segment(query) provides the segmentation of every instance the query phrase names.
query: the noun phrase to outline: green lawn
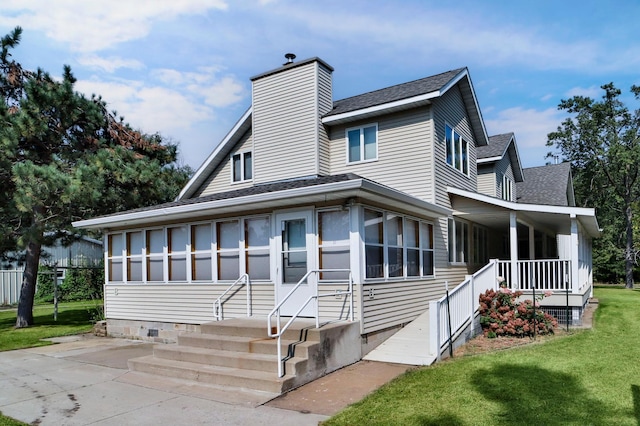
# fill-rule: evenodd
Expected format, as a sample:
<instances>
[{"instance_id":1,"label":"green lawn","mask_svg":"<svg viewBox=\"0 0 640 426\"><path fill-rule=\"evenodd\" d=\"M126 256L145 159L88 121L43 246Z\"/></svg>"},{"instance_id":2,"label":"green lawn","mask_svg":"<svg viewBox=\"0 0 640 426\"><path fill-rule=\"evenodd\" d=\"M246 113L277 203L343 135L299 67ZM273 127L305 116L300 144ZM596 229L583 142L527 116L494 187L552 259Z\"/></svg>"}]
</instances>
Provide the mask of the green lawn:
<instances>
[{"instance_id":1,"label":"green lawn","mask_svg":"<svg viewBox=\"0 0 640 426\"><path fill-rule=\"evenodd\" d=\"M92 330L91 314L95 307L95 302L67 302L59 304L57 322L53 320L53 304L34 306L34 326L22 329L14 329L16 314L15 309L0 311L0 351L47 345L51 343L40 339L76 334Z\"/></svg>"},{"instance_id":2,"label":"green lawn","mask_svg":"<svg viewBox=\"0 0 640 426\"><path fill-rule=\"evenodd\" d=\"M381 388L365 399L347 408L322 425L556 425L640 425L640 291L615 288L596 288L595 295L601 303L594 319L594 329L578 332L543 343L494 353L459 358L409 372Z\"/></svg>"}]
</instances>

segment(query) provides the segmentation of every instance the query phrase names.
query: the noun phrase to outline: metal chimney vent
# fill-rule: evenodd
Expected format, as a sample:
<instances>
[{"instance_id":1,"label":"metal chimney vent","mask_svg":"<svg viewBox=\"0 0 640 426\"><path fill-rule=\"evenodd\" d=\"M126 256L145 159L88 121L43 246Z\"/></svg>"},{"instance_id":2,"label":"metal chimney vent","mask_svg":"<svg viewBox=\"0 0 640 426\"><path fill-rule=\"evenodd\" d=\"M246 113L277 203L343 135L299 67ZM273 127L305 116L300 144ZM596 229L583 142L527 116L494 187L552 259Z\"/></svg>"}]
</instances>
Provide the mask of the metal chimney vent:
<instances>
[{"instance_id":1,"label":"metal chimney vent","mask_svg":"<svg viewBox=\"0 0 640 426\"><path fill-rule=\"evenodd\" d=\"M282 65L288 65L293 63L293 61L296 57L296 55L292 53L288 53L284 55L287 60L287 62Z\"/></svg>"}]
</instances>

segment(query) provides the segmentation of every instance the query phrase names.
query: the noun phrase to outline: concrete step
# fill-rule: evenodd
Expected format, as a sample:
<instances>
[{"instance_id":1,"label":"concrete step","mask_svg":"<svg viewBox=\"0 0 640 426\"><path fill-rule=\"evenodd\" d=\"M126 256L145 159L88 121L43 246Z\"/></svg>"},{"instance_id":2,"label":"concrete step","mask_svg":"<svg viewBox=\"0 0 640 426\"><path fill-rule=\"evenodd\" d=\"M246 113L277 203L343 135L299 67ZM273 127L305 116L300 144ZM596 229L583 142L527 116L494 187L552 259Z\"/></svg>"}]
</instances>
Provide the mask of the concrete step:
<instances>
[{"instance_id":1,"label":"concrete step","mask_svg":"<svg viewBox=\"0 0 640 426\"><path fill-rule=\"evenodd\" d=\"M268 372L274 375L278 370L278 358L276 354L249 353L187 346L171 345L159 345L154 348L154 357L163 359L233 368ZM285 366L286 371L292 374L300 373L305 371L307 363L307 357L294 356L286 361ZM287 355L287 351L283 351L283 356Z\"/></svg>"},{"instance_id":2,"label":"concrete step","mask_svg":"<svg viewBox=\"0 0 640 426\"><path fill-rule=\"evenodd\" d=\"M222 386L244 389L251 389L264 392L283 393L295 387L295 375L287 374L281 378L277 378L277 372L268 372L210 365L166 359L150 356L131 359L127 362L132 371L147 373Z\"/></svg>"},{"instance_id":3,"label":"concrete step","mask_svg":"<svg viewBox=\"0 0 640 426\"><path fill-rule=\"evenodd\" d=\"M183 333L178 338L178 344L181 346L187 346L237 352L268 354L274 355L277 354L277 339L269 338L256 338L237 336L218 335L195 333ZM307 356L309 347L319 342L311 341L288 340L282 338L281 343L282 353L286 353L291 345L296 356Z\"/></svg>"},{"instance_id":4,"label":"concrete step","mask_svg":"<svg viewBox=\"0 0 640 426\"><path fill-rule=\"evenodd\" d=\"M202 324L200 328L202 334L224 335L229 336L250 337L258 339L268 339L267 324L265 318L237 318L221 321L211 322ZM282 337L289 340L314 340L319 338L318 329L315 329L315 321L308 319L296 319L291 326L287 329ZM283 318L280 325L284 326L289 318Z\"/></svg>"}]
</instances>

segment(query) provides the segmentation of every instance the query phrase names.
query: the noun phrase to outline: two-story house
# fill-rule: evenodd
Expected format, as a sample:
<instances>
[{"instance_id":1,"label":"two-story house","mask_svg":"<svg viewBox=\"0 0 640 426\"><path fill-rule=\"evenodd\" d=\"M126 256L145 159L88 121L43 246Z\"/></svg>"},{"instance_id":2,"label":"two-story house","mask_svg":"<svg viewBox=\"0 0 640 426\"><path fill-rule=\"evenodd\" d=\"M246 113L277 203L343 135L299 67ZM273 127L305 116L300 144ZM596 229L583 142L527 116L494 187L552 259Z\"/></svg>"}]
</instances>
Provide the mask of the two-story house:
<instances>
[{"instance_id":1,"label":"two-story house","mask_svg":"<svg viewBox=\"0 0 640 426\"><path fill-rule=\"evenodd\" d=\"M496 274L504 275L512 288L557 290L562 297L548 303L562 305L570 292L572 317L578 318L591 292L591 241L599 232L593 209L574 207L568 164L523 170L513 134L488 137L468 71L465 67L334 102L332 92L332 67L318 57L287 64L252 78L252 105L204 162L174 202L75 222L75 227L103 230L105 241L105 311L110 335L171 340L180 332L197 332L206 322L236 317L313 317L320 321L350 321L357 325L350 362L366 354L392 334L424 313L451 288L491 266L487 288L496 286ZM444 346L437 342L437 357Z\"/></svg>"}]
</instances>

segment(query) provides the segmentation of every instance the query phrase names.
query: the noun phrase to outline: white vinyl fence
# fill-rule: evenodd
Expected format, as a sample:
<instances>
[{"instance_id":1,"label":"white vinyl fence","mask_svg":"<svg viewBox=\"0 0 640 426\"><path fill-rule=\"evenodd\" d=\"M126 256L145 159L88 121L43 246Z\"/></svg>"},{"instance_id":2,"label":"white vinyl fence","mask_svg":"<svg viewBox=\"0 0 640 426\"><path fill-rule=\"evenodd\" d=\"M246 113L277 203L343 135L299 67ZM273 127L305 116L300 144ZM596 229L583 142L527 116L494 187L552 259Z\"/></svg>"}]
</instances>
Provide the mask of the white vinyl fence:
<instances>
[{"instance_id":1,"label":"white vinyl fence","mask_svg":"<svg viewBox=\"0 0 640 426\"><path fill-rule=\"evenodd\" d=\"M14 269L12 270L0 270L0 305L6 305L18 303L23 274L23 269Z\"/></svg>"}]
</instances>

